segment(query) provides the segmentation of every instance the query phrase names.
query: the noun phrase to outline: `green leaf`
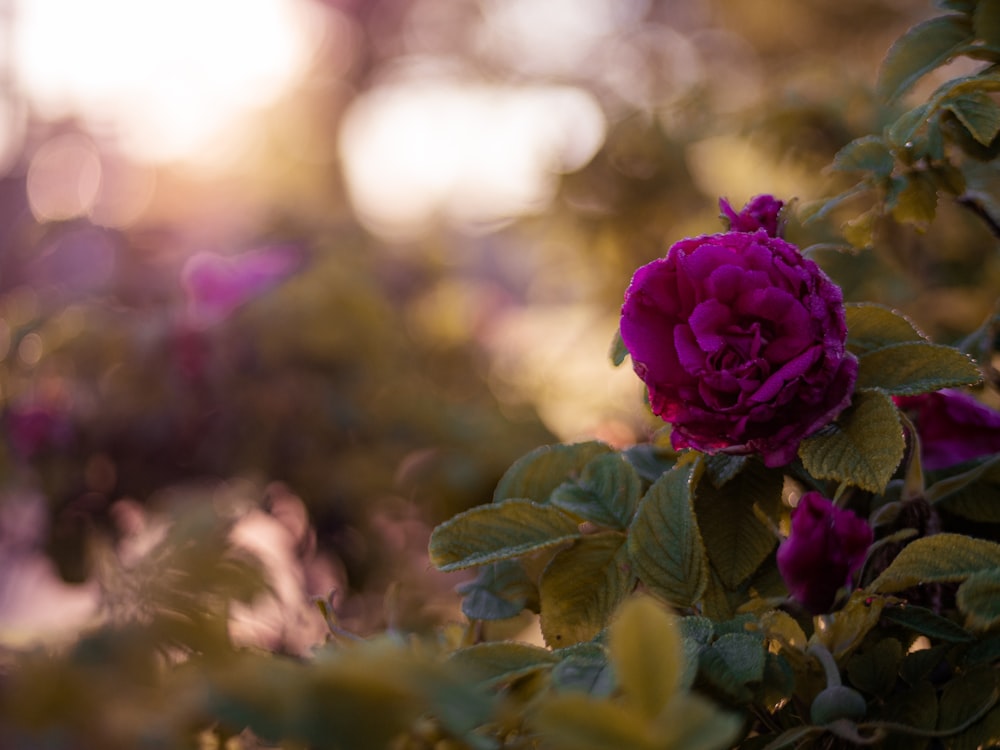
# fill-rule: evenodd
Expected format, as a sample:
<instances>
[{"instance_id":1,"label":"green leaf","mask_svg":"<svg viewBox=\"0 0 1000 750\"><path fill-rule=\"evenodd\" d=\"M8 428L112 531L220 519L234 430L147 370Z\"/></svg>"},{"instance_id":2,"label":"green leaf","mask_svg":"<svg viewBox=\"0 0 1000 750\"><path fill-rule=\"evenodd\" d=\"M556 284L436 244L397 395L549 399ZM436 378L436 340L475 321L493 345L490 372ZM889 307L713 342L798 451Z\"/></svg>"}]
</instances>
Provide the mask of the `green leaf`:
<instances>
[{"instance_id":1,"label":"green leaf","mask_svg":"<svg viewBox=\"0 0 1000 750\"><path fill-rule=\"evenodd\" d=\"M499 620L515 617L526 608L537 609L538 594L536 585L528 576L520 563L515 560L503 560L484 567L476 578L458 585L455 590L463 597L461 606L463 614L471 620Z\"/></svg>"},{"instance_id":2,"label":"green leaf","mask_svg":"<svg viewBox=\"0 0 1000 750\"><path fill-rule=\"evenodd\" d=\"M972 137L983 146L989 146L1000 130L1000 106L986 93L974 92L948 102L943 107L955 115Z\"/></svg>"},{"instance_id":3,"label":"green leaf","mask_svg":"<svg viewBox=\"0 0 1000 750\"><path fill-rule=\"evenodd\" d=\"M495 504L476 507L457 515L435 528L431 536L429 548L431 563L443 571L452 571L514 558L565 542L579 537L578 523L572 516L557 508L521 499L511 499Z\"/></svg>"},{"instance_id":4,"label":"green leaf","mask_svg":"<svg viewBox=\"0 0 1000 750\"><path fill-rule=\"evenodd\" d=\"M784 477L780 471L770 470L755 461L721 488L703 478L695 490L694 509L707 555L723 584L733 590L746 580L764 561L779 542L770 527L761 520L754 508L770 508L776 503L780 504Z\"/></svg>"},{"instance_id":5,"label":"green leaf","mask_svg":"<svg viewBox=\"0 0 1000 750\"><path fill-rule=\"evenodd\" d=\"M927 122L931 109L929 103L923 103L901 115L888 129L887 136L892 145L898 148L906 148L911 145L916 134Z\"/></svg>"},{"instance_id":6,"label":"green leaf","mask_svg":"<svg viewBox=\"0 0 1000 750\"><path fill-rule=\"evenodd\" d=\"M1000 456L995 456L966 471L939 481L930 486L925 492L925 498L936 507L972 521L987 523L1000 523Z\"/></svg>"},{"instance_id":7,"label":"green leaf","mask_svg":"<svg viewBox=\"0 0 1000 750\"><path fill-rule=\"evenodd\" d=\"M833 162L833 168L840 171L863 172L869 172L879 178L884 178L891 174L895 165L895 160L891 151L882 139L877 136L869 135L858 138L844 146L835 156Z\"/></svg>"},{"instance_id":8,"label":"green leaf","mask_svg":"<svg viewBox=\"0 0 1000 750\"><path fill-rule=\"evenodd\" d=\"M524 643L509 641L476 644L453 652L448 661L459 668L463 673L472 675L477 679L489 685L508 682L534 672L551 669L559 660L550 650Z\"/></svg>"},{"instance_id":9,"label":"green leaf","mask_svg":"<svg viewBox=\"0 0 1000 750\"><path fill-rule=\"evenodd\" d=\"M741 702L747 702L754 696L750 686L763 681L766 658L766 653L763 639L758 635L746 633L730 633L720 637L708 648L702 649L699 662L701 675L711 684L735 700Z\"/></svg>"},{"instance_id":10,"label":"green leaf","mask_svg":"<svg viewBox=\"0 0 1000 750\"><path fill-rule=\"evenodd\" d=\"M956 603L960 611L965 614L968 626L979 631L988 630L1000 622L1000 566L994 568L977 572L970 575L958 589L956 596Z\"/></svg>"},{"instance_id":11,"label":"green leaf","mask_svg":"<svg viewBox=\"0 0 1000 750\"><path fill-rule=\"evenodd\" d=\"M807 471L815 478L846 482L863 489L878 493L882 493L903 457L905 441L896 408L889 396L879 391L857 391L851 406L840 415L830 432L808 438L800 444L799 455Z\"/></svg>"},{"instance_id":12,"label":"green leaf","mask_svg":"<svg viewBox=\"0 0 1000 750\"><path fill-rule=\"evenodd\" d=\"M943 730L959 727L982 711L985 702L992 698L995 703L998 689L996 669L988 665L981 665L956 676L945 685L941 695L938 727ZM957 737L958 747L977 747L993 745L999 739L996 735L984 736L981 731L985 727L981 724L977 724Z\"/></svg>"},{"instance_id":13,"label":"green leaf","mask_svg":"<svg viewBox=\"0 0 1000 750\"><path fill-rule=\"evenodd\" d=\"M902 626L933 639L951 642L968 642L974 640L974 636L956 623L923 607L905 604L898 606L889 606L884 609L883 614L884 619Z\"/></svg>"},{"instance_id":14,"label":"green leaf","mask_svg":"<svg viewBox=\"0 0 1000 750\"><path fill-rule=\"evenodd\" d=\"M852 655L847 664L847 673L852 685L856 688L872 695L882 696L888 694L895 686L899 669L903 656L903 648L901 642L894 638L884 638L863 652Z\"/></svg>"},{"instance_id":15,"label":"green leaf","mask_svg":"<svg viewBox=\"0 0 1000 750\"><path fill-rule=\"evenodd\" d=\"M716 488L721 488L740 473L748 464L750 456L736 456L723 453L705 456L704 460L705 470L705 475Z\"/></svg>"},{"instance_id":16,"label":"green leaf","mask_svg":"<svg viewBox=\"0 0 1000 750\"><path fill-rule=\"evenodd\" d=\"M816 631L813 637L827 647L830 652L838 659L856 649L872 629L878 625L885 603L883 597L872 597L863 591L857 590L851 594L850 598L825 629Z\"/></svg>"},{"instance_id":17,"label":"green leaf","mask_svg":"<svg viewBox=\"0 0 1000 750\"><path fill-rule=\"evenodd\" d=\"M964 580L974 573L1000 566L1000 544L953 533L942 533L915 540L906 546L892 562L865 590L872 592L890 593L904 590L922 583L955 582Z\"/></svg>"},{"instance_id":18,"label":"green leaf","mask_svg":"<svg viewBox=\"0 0 1000 750\"><path fill-rule=\"evenodd\" d=\"M849 303L844 306L848 332L847 345L849 350L858 355L884 348L894 344L925 341L925 337L919 332L911 321L899 312L885 306L873 303Z\"/></svg>"},{"instance_id":19,"label":"green leaf","mask_svg":"<svg viewBox=\"0 0 1000 750\"><path fill-rule=\"evenodd\" d=\"M614 611L633 588L634 579L630 572L624 534L611 532L582 537L570 547L557 553L543 571L539 585L540 598L541 630L547 644L552 647L560 648L592 639L606 627Z\"/></svg>"},{"instance_id":20,"label":"green leaf","mask_svg":"<svg viewBox=\"0 0 1000 750\"><path fill-rule=\"evenodd\" d=\"M908 684L914 685L929 678L945 657L950 649L950 644L943 644L929 648L915 651L905 654L899 669L899 677Z\"/></svg>"},{"instance_id":21,"label":"green leaf","mask_svg":"<svg viewBox=\"0 0 1000 750\"><path fill-rule=\"evenodd\" d=\"M529 499L539 503L547 502L552 492L565 481L577 477L591 460L601 454L611 452L611 446L595 441L572 444L559 444L539 447L514 462L500 480L494 493L494 502L515 498Z\"/></svg>"},{"instance_id":22,"label":"green leaf","mask_svg":"<svg viewBox=\"0 0 1000 750\"><path fill-rule=\"evenodd\" d=\"M675 617L651 597L641 596L629 600L622 606L608 633L608 647L611 661L620 685L628 700L648 719L655 718L678 692L684 668L681 638Z\"/></svg>"},{"instance_id":23,"label":"green leaf","mask_svg":"<svg viewBox=\"0 0 1000 750\"><path fill-rule=\"evenodd\" d=\"M973 25L975 36L990 45L1000 45L1000 3L995 0L978 0L973 15Z\"/></svg>"},{"instance_id":24,"label":"green leaf","mask_svg":"<svg viewBox=\"0 0 1000 750\"><path fill-rule=\"evenodd\" d=\"M691 500L691 481L694 468L690 465L676 468L665 474L653 484L642 499L628 533L628 549L638 577L650 590L675 605L684 608L692 607L705 591L708 580L708 564L702 540L696 523Z\"/></svg>"},{"instance_id":25,"label":"green leaf","mask_svg":"<svg viewBox=\"0 0 1000 750\"><path fill-rule=\"evenodd\" d=\"M894 189L887 197L887 204L891 211L893 217L897 222L914 224L918 227L925 227L931 223L935 217L938 199L936 182L922 171L912 171L894 179Z\"/></svg>"},{"instance_id":26,"label":"green leaf","mask_svg":"<svg viewBox=\"0 0 1000 750\"><path fill-rule=\"evenodd\" d=\"M855 387L859 389L878 388L892 395L913 395L955 386L972 385L981 381L982 376L976 363L967 355L952 347L925 342L913 342L890 345L860 356L858 375Z\"/></svg>"},{"instance_id":27,"label":"green leaf","mask_svg":"<svg viewBox=\"0 0 1000 750\"><path fill-rule=\"evenodd\" d=\"M642 479L650 483L654 482L676 464L678 456L667 440L667 445L654 442L638 444L625 449L622 454L633 467Z\"/></svg>"},{"instance_id":28,"label":"green leaf","mask_svg":"<svg viewBox=\"0 0 1000 750\"><path fill-rule=\"evenodd\" d=\"M923 681L909 688L898 690L892 693L881 707L878 718L918 729L931 730L936 726L938 711L937 694L931 682ZM895 733L890 735L879 747L904 750L920 750L930 744L926 739Z\"/></svg>"},{"instance_id":29,"label":"green leaf","mask_svg":"<svg viewBox=\"0 0 1000 750\"><path fill-rule=\"evenodd\" d=\"M610 360L615 367L620 366L629 354L621 334L620 330L616 330L609 353Z\"/></svg>"},{"instance_id":30,"label":"green leaf","mask_svg":"<svg viewBox=\"0 0 1000 750\"><path fill-rule=\"evenodd\" d=\"M550 496L550 503L601 526L624 530L630 522L642 493L641 479L635 469L619 453L606 453L596 457L585 466L579 479L564 483L555 489Z\"/></svg>"},{"instance_id":31,"label":"green leaf","mask_svg":"<svg viewBox=\"0 0 1000 750\"><path fill-rule=\"evenodd\" d=\"M864 249L872 247L874 243L876 223L881 214L878 206L873 208L846 222L841 226L841 232L845 239L853 248Z\"/></svg>"},{"instance_id":32,"label":"green leaf","mask_svg":"<svg viewBox=\"0 0 1000 750\"><path fill-rule=\"evenodd\" d=\"M569 690L580 691L596 697L609 697L617 687L611 666L608 660L607 650L602 645L595 643L586 643L559 650L560 661L553 670L551 677L553 686L558 690Z\"/></svg>"},{"instance_id":33,"label":"green leaf","mask_svg":"<svg viewBox=\"0 0 1000 750\"><path fill-rule=\"evenodd\" d=\"M899 97L923 76L951 59L961 47L971 41L975 37L969 17L958 15L946 15L928 20L911 28L891 46L880 68L877 85L877 92L884 101L889 102Z\"/></svg>"}]
</instances>

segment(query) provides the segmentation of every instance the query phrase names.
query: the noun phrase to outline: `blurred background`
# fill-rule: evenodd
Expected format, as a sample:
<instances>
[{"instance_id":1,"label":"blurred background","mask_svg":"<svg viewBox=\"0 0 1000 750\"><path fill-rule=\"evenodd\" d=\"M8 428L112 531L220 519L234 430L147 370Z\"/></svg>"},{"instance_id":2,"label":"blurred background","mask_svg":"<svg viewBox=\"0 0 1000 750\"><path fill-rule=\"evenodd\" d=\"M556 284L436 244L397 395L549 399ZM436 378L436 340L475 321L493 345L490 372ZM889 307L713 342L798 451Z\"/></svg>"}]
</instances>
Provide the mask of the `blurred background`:
<instances>
[{"instance_id":1,"label":"blurred background","mask_svg":"<svg viewBox=\"0 0 1000 750\"><path fill-rule=\"evenodd\" d=\"M717 231L720 195L738 207L759 192L801 202L833 193L839 183L824 168L841 146L893 119L871 95L879 61L896 36L935 11L926 0L136 0L0 0L0 642L13 643L63 631L103 616L112 587L101 559L125 568L161 535L158 517L183 498L236 516L238 535L288 575L288 595L308 620L308 595L329 596L344 625L363 633L399 616L412 627L453 616L452 577L433 576L424 554L429 527L488 498L511 461L540 444L591 439L627 446L657 430L629 366L614 370L607 355L631 272L683 237ZM993 237L969 212L943 205L941 219L925 233L896 228L872 254L819 258L850 299L883 301L911 315L926 332L949 344L977 327L993 308L999 274ZM791 221L789 236L803 246L836 240L837 227ZM265 634L268 645L289 647L298 624L281 621Z\"/></svg>"}]
</instances>

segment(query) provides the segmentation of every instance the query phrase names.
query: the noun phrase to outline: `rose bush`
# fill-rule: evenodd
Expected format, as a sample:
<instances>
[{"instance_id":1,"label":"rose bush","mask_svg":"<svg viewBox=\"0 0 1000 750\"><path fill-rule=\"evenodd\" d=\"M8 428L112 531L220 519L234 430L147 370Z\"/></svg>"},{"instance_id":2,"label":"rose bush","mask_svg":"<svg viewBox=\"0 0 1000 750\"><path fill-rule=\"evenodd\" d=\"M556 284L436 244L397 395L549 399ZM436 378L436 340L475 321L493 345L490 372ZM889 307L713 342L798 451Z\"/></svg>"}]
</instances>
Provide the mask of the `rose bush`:
<instances>
[{"instance_id":1,"label":"rose bush","mask_svg":"<svg viewBox=\"0 0 1000 750\"><path fill-rule=\"evenodd\" d=\"M791 517L791 533L781 544L777 553L777 566L791 595L814 615L829 612L834 603L838 590L849 583L852 575L860 568L873 539L873 532L868 523L850 511L841 509L817 492L808 492L802 496Z\"/></svg>"},{"instance_id":2,"label":"rose bush","mask_svg":"<svg viewBox=\"0 0 1000 750\"><path fill-rule=\"evenodd\" d=\"M732 231L682 240L671 247L666 256L641 267L634 275L622 306L621 334L637 374L646 383L653 412L672 424L672 441L675 449L693 448L709 453L760 454L768 467L790 463L802 439L829 423L850 403L858 362L845 348L847 334L842 292L815 263L803 257L798 248L775 235L780 202L767 195L754 199L743 212L730 217L731 227L757 226L753 231Z\"/></svg>"}]
</instances>

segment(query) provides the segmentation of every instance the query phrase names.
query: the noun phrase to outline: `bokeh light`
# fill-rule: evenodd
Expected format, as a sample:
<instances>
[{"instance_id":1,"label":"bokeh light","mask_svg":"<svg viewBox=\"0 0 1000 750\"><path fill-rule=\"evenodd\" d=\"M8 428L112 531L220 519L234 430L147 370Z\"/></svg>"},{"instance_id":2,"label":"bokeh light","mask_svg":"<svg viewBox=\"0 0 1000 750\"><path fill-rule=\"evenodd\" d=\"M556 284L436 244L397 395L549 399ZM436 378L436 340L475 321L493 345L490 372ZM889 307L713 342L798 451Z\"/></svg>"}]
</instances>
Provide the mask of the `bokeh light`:
<instances>
[{"instance_id":1,"label":"bokeh light","mask_svg":"<svg viewBox=\"0 0 1000 750\"><path fill-rule=\"evenodd\" d=\"M116 135L129 153L147 160L166 160L188 157L241 124L242 117L274 102L303 71L322 38L323 27L311 5L293 0L143 0L94 0L84 3L67 0L20 0L16 8L13 63L17 82L34 107L45 117L77 116Z\"/></svg>"},{"instance_id":2,"label":"bokeh light","mask_svg":"<svg viewBox=\"0 0 1000 750\"><path fill-rule=\"evenodd\" d=\"M589 93L570 87L501 87L450 82L421 81L384 86L359 97L345 117L340 144L350 196L360 217L373 232L392 237L415 237L425 231L434 219L447 218L461 225L487 224L544 209L555 193L558 173L573 171L589 161L603 141L605 125L601 109Z\"/></svg>"}]
</instances>

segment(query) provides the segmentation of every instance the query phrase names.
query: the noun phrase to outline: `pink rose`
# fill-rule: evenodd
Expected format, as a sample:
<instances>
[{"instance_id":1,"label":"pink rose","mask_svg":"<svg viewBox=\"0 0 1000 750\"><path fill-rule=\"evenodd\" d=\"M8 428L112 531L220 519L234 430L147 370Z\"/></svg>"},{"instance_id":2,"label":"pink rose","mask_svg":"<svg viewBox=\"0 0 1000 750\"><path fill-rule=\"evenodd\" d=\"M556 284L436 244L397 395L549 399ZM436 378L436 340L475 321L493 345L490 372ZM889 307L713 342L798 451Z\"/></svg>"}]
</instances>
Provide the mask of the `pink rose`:
<instances>
[{"instance_id":1,"label":"pink rose","mask_svg":"<svg viewBox=\"0 0 1000 750\"><path fill-rule=\"evenodd\" d=\"M895 397L896 404L909 414L915 425L921 441L923 467L928 470L942 469L982 456L1000 452L1000 414L984 405L971 396L960 391L947 389L940 391L905 397Z\"/></svg>"},{"instance_id":2,"label":"pink rose","mask_svg":"<svg viewBox=\"0 0 1000 750\"><path fill-rule=\"evenodd\" d=\"M777 554L778 569L791 595L813 614L830 612L839 589L849 584L852 576L861 566L873 539L873 532L867 523L849 510L840 509L818 492L808 492L802 496L791 517L791 532L779 547Z\"/></svg>"},{"instance_id":3,"label":"pink rose","mask_svg":"<svg viewBox=\"0 0 1000 750\"><path fill-rule=\"evenodd\" d=\"M709 453L760 454L768 467L783 466L794 459L801 440L832 421L850 402L857 373L857 359L846 350L846 323L841 290L793 245L761 228L753 232L734 231L682 240L671 247L666 256L640 268L633 277L622 308L621 333L637 374L646 383L653 412L672 424L672 442L675 449L693 448Z\"/></svg>"}]
</instances>

